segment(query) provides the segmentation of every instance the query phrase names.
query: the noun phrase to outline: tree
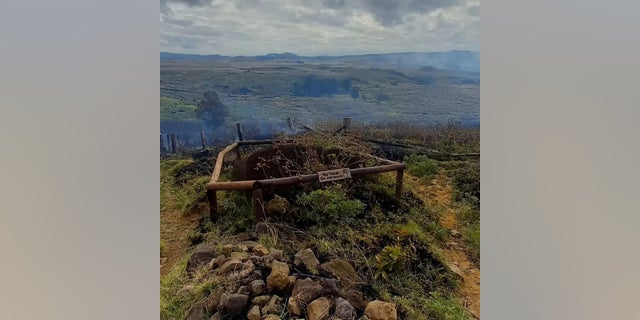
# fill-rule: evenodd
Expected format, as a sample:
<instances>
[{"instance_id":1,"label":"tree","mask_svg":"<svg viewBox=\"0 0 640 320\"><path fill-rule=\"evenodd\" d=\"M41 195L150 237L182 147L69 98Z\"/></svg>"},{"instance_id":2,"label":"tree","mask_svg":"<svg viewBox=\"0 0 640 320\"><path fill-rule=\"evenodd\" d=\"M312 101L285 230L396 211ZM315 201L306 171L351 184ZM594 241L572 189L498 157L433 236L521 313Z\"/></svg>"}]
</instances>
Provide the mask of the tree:
<instances>
[{"instance_id":1,"label":"tree","mask_svg":"<svg viewBox=\"0 0 640 320\"><path fill-rule=\"evenodd\" d=\"M204 93L204 99L199 102L196 109L196 117L204 122L207 126L212 128L219 126L223 124L227 114L227 110L226 106L222 103L219 97L215 91L208 91Z\"/></svg>"}]
</instances>

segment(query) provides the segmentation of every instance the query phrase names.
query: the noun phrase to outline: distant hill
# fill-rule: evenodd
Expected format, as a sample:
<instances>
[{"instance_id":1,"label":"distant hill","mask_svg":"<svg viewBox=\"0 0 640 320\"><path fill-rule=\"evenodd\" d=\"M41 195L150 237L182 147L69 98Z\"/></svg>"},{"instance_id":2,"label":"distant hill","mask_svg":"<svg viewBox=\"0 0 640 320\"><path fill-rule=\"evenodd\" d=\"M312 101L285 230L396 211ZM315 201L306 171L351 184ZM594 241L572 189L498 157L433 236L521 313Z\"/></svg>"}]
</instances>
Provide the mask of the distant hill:
<instances>
[{"instance_id":1,"label":"distant hill","mask_svg":"<svg viewBox=\"0 0 640 320\"><path fill-rule=\"evenodd\" d=\"M209 55L187 54L160 52L160 57L161 61L173 61L178 60L201 61L234 62L250 62L275 61L289 63L312 63L317 62L348 63L355 63L375 65L383 64L404 67L431 67L448 70L480 72L480 61L479 52L456 50L453 51L439 52L420 52L398 53L353 55L335 56L301 56L291 53L270 53L266 55L258 56L225 56L217 54Z\"/></svg>"}]
</instances>

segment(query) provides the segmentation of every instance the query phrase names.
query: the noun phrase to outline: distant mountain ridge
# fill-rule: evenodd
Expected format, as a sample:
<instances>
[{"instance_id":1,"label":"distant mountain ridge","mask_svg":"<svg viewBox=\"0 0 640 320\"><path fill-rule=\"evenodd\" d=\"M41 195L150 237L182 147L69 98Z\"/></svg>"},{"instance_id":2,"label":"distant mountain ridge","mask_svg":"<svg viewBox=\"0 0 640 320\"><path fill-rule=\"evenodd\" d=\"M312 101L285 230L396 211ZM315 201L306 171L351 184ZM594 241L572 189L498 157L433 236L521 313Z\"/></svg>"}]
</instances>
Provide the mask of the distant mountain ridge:
<instances>
[{"instance_id":1,"label":"distant mountain ridge","mask_svg":"<svg viewBox=\"0 0 640 320\"><path fill-rule=\"evenodd\" d=\"M480 59L479 52L460 50L453 50L442 52L417 52L374 54L351 55L335 56L301 56L291 53L271 53L259 56L226 56L217 54L207 55L160 52L160 57L161 61L174 61L178 60L199 61L236 62L246 62L277 61L293 63L332 62L338 63L341 62L348 62L377 65L382 64L387 64L405 67L433 67L441 69L460 71L480 72Z\"/></svg>"}]
</instances>

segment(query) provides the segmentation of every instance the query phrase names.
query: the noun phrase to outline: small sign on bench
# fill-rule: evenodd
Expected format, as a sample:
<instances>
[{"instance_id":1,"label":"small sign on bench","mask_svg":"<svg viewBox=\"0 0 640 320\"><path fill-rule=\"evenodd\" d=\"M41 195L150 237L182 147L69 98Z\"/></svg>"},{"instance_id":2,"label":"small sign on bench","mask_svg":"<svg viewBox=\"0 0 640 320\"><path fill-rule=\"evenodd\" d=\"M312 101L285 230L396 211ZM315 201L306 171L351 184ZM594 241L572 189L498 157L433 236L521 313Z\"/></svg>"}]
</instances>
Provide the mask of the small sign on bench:
<instances>
[{"instance_id":1,"label":"small sign on bench","mask_svg":"<svg viewBox=\"0 0 640 320\"><path fill-rule=\"evenodd\" d=\"M350 178L351 178L351 174L348 168L342 168L344 169L339 169L324 171L319 171L318 174L318 178L320 182L325 182L345 179Z\"/></svg>"}]
</instances>

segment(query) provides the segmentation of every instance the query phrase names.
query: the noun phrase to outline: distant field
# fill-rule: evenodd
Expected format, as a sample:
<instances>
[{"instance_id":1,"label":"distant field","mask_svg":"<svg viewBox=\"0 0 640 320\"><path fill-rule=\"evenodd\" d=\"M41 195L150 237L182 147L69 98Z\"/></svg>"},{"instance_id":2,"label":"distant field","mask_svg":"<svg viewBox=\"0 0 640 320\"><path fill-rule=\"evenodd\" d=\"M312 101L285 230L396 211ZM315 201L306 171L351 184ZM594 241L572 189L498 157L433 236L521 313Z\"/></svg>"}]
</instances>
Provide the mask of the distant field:
<instances>
[{"instance_id":1,"label":"distant field","mask_svg":"<svg viewBox=\"0 0 640 320\"><path fill-rule=\"evenodd\" d=\"M479 72L450 71L428 67L393 67L381 65L375 67L353 63L226 62L197 61L161 61L161 118L175 125L185 120L191 128L195 117L195 109L205 91L214 90L228 108L227 127L236 122L246 123L250 122L279 123L284 124L288 116L311 126L316 121L335 120L345 117L352 117L354 122L367 124L372 123L401 121L417 125L429 125L456 120L468 125L479 125ZM310 77L331 81L342 84L347 82L350 89L342 88L337 92L320 96L305 95L293 89ZM351 88L359 92L354 100L350 93ZM380 96L387 97L378 102Z\"/></svg>"},{"instance_id":2,"label":"distant field","mask_svg":"<svg viewBox=\"0 0 640 320\"><path fill-rule=\"evenodd\" d=\"M177 99L161 96L160 101L160 115L161 119L166 120L195 120L196 118L195 113L196 105L190 104L185 103Z\"/></svg>"}]
</instances>

